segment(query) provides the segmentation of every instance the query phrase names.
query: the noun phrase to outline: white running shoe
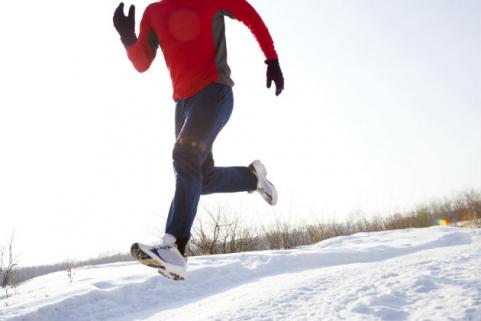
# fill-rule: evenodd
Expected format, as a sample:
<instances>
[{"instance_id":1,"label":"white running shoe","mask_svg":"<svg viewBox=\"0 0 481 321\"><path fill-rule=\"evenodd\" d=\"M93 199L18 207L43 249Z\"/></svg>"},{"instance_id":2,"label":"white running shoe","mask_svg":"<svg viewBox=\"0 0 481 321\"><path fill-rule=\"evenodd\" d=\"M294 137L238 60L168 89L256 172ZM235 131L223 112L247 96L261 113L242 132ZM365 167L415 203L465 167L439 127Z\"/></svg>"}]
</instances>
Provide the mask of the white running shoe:
<instances>
[{"instance_id":1,"label":"white running shoe","mask_svg":"<svg viewBox=\"0 0 481 321\"><path fill-rule=\"evenodd\" d=\"M165 234L162 240L162 244L155 246L150 246L139 243L134 243L131 247L131 255L141 263L150 267L157 268L159 273L168 278L174 280L184 280L186 273L186 262L181 254L175 246L175 237L169 234Z\"/></svg>"},{"instance_id":2,"label":"white running shoe","mask_svg":"<svg viewBox=\"0 0 481 321\"><path fill-rule=\"evenodd\" d=\"M257 190L267 203L273 206L277 204L278 196L277 191L274 185L266 178L267 172L265 167L259 160L255 160L248 166L256 176L258 180Z\"/></svg>"}]
</instances>

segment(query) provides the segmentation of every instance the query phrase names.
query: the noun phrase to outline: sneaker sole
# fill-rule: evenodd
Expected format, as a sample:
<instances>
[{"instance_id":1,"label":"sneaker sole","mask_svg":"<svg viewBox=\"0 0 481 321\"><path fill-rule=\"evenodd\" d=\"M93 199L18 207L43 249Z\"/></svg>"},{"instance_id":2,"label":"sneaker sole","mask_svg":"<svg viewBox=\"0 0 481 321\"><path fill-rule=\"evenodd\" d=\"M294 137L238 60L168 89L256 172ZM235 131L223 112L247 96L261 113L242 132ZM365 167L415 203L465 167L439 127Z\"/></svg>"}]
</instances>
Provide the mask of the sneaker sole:
<instances>
[{"instance_id":1,"label":"sneaker sole","mask_svg":"<svg viewBox=\"0 0 481 321\"><path fill-rule=\"evenodd\" d=\"M270 185L272 192L272 198L267 197L269 196L264 196L263 193L260 193L263 198L266 202L272 206L276 206L278 199L278 195L277 190L273 184L266 178L267 174L267 171L265 167L259 160L254 160L251 164L254 168L256 172L258 179L262 178L265 181Z\"/></svg>"},{"instance_id":2,"label":"sneaker sole","mask_svg":"<svg viewBox=\"0 0 481 321\"><path fill-rule=\"evenodd\" d=\"M167 278L171 280L178 281L186 280L181 276L177 274L170 272L168 272L161 268L160 267L157 271L158 273Z\"/></svg>"},{"instance_id":3,"label":"sneaker sole","mask_svg":"<svg viewBox=\"0 0 481 321\"><path fill-rule=\"evenodd\" d=\"M262 192L261 195L264 199L269 205L274 206L277 204L278 198L277 191L273 184L269 181L270 180L265 179L268 184L271 185L271 189L272 193L271 197L270 197L266 195L268 194L264 195L263 194Z\"/></svg>"},{"instance_id":4,"label":"sneaker sole","mask_svg":"<svg viewBox=\"0 0 481 321\"><path fill-rule=\"evenodd\" d=\"M178 274L171 272L167 271L166 266L161 263L161 261L154 259L142 250L138 243L134 243L131 247L131 254L136 260L145 265L157 269L158 273L167 278L173 280L184 280L184 277Z\"/></svg>"}]
</instances>

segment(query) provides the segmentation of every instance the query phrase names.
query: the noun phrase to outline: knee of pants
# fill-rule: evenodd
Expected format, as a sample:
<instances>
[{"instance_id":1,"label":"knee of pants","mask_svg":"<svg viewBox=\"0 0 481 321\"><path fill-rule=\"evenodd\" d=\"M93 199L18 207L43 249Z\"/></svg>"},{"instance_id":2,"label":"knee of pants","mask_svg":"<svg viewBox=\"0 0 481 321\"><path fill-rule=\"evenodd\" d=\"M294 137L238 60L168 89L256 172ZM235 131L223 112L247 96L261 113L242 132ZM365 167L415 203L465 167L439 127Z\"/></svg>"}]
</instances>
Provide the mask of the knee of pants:
<instances>
[{"instance_id":1,"label":"knee of pants","mask_svg":"<svg viewBox=\"0 0 481 321\"><path fill-rule=\"evenodd\" d=\"M176 173L201 173L201 168L205 158L205 153L199 149L189 145L182 144L176 143L173 150L173 163Z\"/></svg>"}]
</instances>

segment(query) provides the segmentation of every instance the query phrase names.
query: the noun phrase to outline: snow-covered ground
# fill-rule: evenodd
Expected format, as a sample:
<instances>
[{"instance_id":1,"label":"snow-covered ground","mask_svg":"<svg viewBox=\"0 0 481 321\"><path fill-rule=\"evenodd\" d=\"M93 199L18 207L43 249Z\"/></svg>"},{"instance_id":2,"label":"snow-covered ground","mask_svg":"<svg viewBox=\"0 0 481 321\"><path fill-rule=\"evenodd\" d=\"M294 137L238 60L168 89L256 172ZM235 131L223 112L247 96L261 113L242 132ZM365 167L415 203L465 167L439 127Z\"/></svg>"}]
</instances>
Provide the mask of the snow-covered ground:
<instances>
[{"instance_id":1,"label":"snow-covered ground","mask_svg":"<svg viewBox=\"0 0 481 321\"><path fill-rule=\"evenodd\" d=\"M481 321L481 230L444 227L356 234L351 236L333 238L314 245L292 250L255 252L190 258L188 280L181 282L170 281L156 274L155 270L133 263L119 263L75 269L72 284L64 271L34 279L18 288L16 296L0 299L0 320L63 321L97 320L101 321L168 320L393 320L446 320Z\"/></svg>"}]
</instances>

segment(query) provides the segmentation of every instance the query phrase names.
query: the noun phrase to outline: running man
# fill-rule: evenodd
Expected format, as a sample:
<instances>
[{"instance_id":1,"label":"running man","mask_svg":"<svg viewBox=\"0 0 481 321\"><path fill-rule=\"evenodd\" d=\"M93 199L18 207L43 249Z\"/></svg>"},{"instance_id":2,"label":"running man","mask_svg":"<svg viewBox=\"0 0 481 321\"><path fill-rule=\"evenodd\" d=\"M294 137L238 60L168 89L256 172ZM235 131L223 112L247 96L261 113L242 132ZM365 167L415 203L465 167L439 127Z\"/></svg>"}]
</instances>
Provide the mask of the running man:
<instances>
[{"instance_id":1,"label":"running man","mask_svg":"<svg viewBox=\"0 0 481 321\"><path fill-rule=\"evenodd\" d=\"M175 142L173 150L173 164L175 172L176 189L167 220L165 234L160 245L149 246L134 242L131 249L132 255L142 263L158 269L159 273L171 279L184 279L186 272L185 249L190 237L190 232L197 210L200 195L215 193L249 192L256 191L272 206L277 203L277 193L273 184L266 179L266 169L260 161L256 160L246 167L215 167L212 152L212 146L217 136L229 119L233 108L233 83L227 57L224 16L239 20L247 26L255 37L264 55L267 66L267 89L274 82L276 96L284 90L284 80L272 39L261 17L246 0L162 0L149 5L143 13L138 38L135 32L135 8L132 4L126 17L124 13L124 4L120 3L114 13L113 21L130 60L138 72L143 72L150 68L160 46L172 80L174 101L176 105L175 116Z\"/></svg>"}]
</instances>

